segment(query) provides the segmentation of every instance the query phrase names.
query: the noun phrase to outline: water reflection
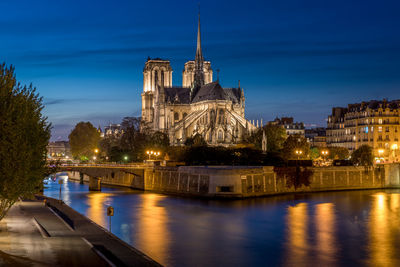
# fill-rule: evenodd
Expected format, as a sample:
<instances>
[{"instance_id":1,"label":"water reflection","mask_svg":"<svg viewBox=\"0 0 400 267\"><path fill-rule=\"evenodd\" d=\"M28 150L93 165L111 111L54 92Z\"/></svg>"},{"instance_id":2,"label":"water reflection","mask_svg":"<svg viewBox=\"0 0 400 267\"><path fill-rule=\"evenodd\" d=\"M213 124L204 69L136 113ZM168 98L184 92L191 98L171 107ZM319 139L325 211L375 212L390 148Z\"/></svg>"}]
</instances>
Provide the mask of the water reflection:
<instances>
[{"instance_id":1,"label":"water reflection","mask_svg":"<svg viewBox=\"0 0 400 267\"><path fill-rule=\"evenodd\" d=\"M323 203L316 205L315 210L316 239L316 255L321 265L326 265L330 266L335 265L336 259L337 259L336 254L337 249L335 228L336 229L335 223L335 219L334 203Z\"/></svg>"},{"instance_id":2,"label":"water reflection","mask_svg":"<svg viewBox=\"0 0 400 267\"><path fill-rule=\"evenodd\" d=\"M139 209L137 227L140 229L137 234L137 242L138 246L148 253L150 257L155 258L158 262L165 263L168 255L168 249L170 237L167 225L168 221L168 215L161 202L167 197L162 195L152 194L143 194L141 208Z\"/></svg>"},{"instance_id":3,"label":"water reflection","mask_svg":"<svg viewBox=\"0 0 400 267\"><path fill-rule=\"evenodd\" d=\"M171 266L339 266L347 265L364 266L400 266L400 255L396 252L400 244L400 190L355 191L291 195L232 201L204 200L176 197L103 186L102 192L88 192L88 186L77 183L69 182L63 185L63 200L69 199L72 207L104 227L108 228L106 209L108 205L114 206L113 233L138 249L164 265ZM60 185L55 181L50 183L45 190L46 195L58 198Z\"/></svg>"},{"instance_id":4,"label":"water reflection","mask_svg":"<svg viewBox=\"0 0 400 267\"><path fill-rule=\"evenodd\" d=\"M110 197L114 195L111 193L96 192L92 192L88 194L88 198L87 202L88 204L87 216L92 220L98 224L108 229L108 225L106 213L107 206L108 206L110 202Z\"/></svg>"},{"instance_id":5,"label":"water reflection","mask_svg":"<svg viewBox=\"0 0 400 267\"><path fill-rule=\"evenodd\" d=\"M368 224L369 230L369 239L370 259L369 264L372 266L399 266L400 262L398 258L396 258L397 252L399 229L398 231L399 223L399 215L398 210L400 198L398 194L390 194L380 193L372 195L372 205Z\"/></svg>"},{"instance_id":6,"label":"water reflection","mask_svg":"<svg viewBox=\"0 0 400 267\"><path fill-rule=\"evenodd\" d=\"M308 205L305 203L300 203L294 206L289 206L287 210L287 247L288 253L286 265L289 266L306 266L307 262L307 251L309 247L307 240L308 240L308 234L307 230L308 222Z\"/></svg>"}]
</instances>

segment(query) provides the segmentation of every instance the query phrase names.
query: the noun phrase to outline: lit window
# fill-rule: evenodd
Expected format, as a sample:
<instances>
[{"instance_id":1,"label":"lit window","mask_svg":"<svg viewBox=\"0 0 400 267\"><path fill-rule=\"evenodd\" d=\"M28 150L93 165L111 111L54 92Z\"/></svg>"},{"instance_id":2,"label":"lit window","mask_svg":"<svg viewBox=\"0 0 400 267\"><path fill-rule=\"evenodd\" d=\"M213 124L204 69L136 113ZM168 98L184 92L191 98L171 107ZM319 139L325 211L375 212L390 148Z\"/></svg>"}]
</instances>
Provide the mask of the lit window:
<instances>
[{"instance_id":1,"label":"lit window","mask_svg":"<svg viewBox=\"0 0 400 267\"><path fill-rule=\"evenodd\" d=\"M379 119L378 123L381 124L382 124L382 119Z\"/></svg>"},{"instance_id":2,"label":"lit window","mask_svg":"<svg viewBox=\"0 0 400 267\"><path fill-rule=\"evenodd\" d=\"M380 125L378 128L378 132L382 132L382 127Z\"/></svg>"},{"instance_id":3,"label":"lit window","mask_svg":"<svg viewBox=\"0 0 400 267\"><path fill-rule=\"evenodd\" d=\"M368 133L369 131L368 127L365 127L365 133Z\"/></svg>"}]
</instances>

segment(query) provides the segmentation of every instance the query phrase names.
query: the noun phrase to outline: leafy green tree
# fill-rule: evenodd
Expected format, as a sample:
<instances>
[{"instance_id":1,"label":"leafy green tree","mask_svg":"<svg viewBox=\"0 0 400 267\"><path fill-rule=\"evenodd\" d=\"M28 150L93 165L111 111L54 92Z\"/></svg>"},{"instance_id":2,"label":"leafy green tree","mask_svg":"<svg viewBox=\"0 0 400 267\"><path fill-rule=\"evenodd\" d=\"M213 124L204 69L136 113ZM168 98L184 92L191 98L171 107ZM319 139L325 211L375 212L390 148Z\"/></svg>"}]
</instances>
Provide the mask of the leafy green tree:
<instances>
[{"instance_id":1,"label":"leafy green tree","mask_svg":"<svg viewBox=\"0 0 400 267\"><path fill-rule=\"evenodd\" d=\"M43 106L41 97L36 93L36 89L31 86L21 86L17 81L14 72L14 68L2 64L0 67L0 220L4 217L13 204L20 198L27 197L34 194L40 189L44 176L48 170L46 164L46 149L50 136L50 125L42 114Z\"/></svg>"},{"instance_id":2,"label":"leafy green tree","mask_svg":"<svg viewBox=\"0 0 400 267\"><path fill-rule=\"evenodd\" d=\"M257 130L257 131L246 138L246 142L247 142L254 145L256 149L262 149L262 148L263 129L265 131L267 140L267 151L270 152L277 152L281 150L285 141L287 137L285 129L278 125L268 124L261 128Z\"/></svg>"},{"instance_id":3,"label":"leafy green tree","mask_svg":"<svg viewBox=\"0 0 400 267\"><path fill-rule=\"evenodd\" d=\"M100 139L100 134L96 128L89 122L79 122L71 132L68 137L69 137L69 141L72 155L75 158L83 160L87 160L91 158L95 155L95 149L98 147Z\"/></svg>"},{"instance_id":4,"label":"leafy green tree","mask_svg":"<svg viewBox=\"0 0 400 267\"><path fill-rule=\"evenodd\" d=\"M318 147L314 147L310 149L310 157L313 161L314 160L320 157L320 151Z\"/></svg>"},{"instance_id":5,"label":"leafy green tree","mask_svg":"<svg viewBox=\"0 0 400 267\"><path fill-rule=\"evenodd\" d=\"M349 151L347 148L341 147L331 147L327 149L329 150L329 152L328 157L333 160L344 160L348 158L349 156Z\"/></svg>"},{"instance_id":6,"label":"leafy green tree","mask_svg":"<svg viewBox=\"0 0 400 267\"><path fill-rule=\"evenodd\" d=\"M372 166L373 164L373 152L372 147L371 147L367 145L362 145L352 153L351 158L351 160L354 165L366 166Z\"/></svg>"},{"instance_id":7,"label":"leafy green tree","mask_svg":"<svg viewBox=\"0 0 400 267\"><path fill-rule=\"evenodd\" d=\"M289 135L289 136L285 141L283 145L282 155L287 159L305 159L309 158L310 154L310 146L306 139L302 136L300 135ZM296 151L301 151L301 154L296 154Z\"/></svg>"},{"instance_id":8,"label":"leafy green tree","mask_svg":"<svg viewBox=\"0 0 400 267\"><path fill-rule=\"evenodd\" d=\"M152 148L160 149L165 150L169 145L169 139L167 134L163 132L157 131L152 134L148 135L147 145Z\"/></svg>"}]
</instances>

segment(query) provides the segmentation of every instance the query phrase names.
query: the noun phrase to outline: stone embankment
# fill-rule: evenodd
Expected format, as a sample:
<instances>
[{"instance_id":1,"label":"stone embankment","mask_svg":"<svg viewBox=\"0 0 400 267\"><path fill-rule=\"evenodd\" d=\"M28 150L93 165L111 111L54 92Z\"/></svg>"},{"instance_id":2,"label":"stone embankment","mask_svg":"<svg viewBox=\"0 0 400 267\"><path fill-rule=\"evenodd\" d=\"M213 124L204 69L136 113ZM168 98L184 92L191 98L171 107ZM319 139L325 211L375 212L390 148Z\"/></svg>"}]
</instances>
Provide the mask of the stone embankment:
<instances>
[{"instance_id":1,"label":"stone embankment","mask_svg":"<svg viewBox=\"0 0 400 267\"><path fill-rule=\"evenodd\" d=\"M50 209L62 220L63 220L70 230L65 236L71 235L74 236L78 236L84 239L95 253L109 266L162 266L146 255L124 242L114 235L62 202L48 197L41 196L37 196L37 198L46 202L46 206ZM40 224L45 232L49 232L47 224ZM93 266L89 264L88 266Z\"/></svg>"},{"instance_id":2,"label":"stone embankment","mask_svg":"<svg viewBox=\"0 0 400 267\"><path fill-rule=\"evenodd\" d=\"M101 190L101 184L108 185L126 186L131 188L170 194L209 197L223 197L240 198L300 192L310 192L344 190L363 189L392 188L400 187L399 174L399 164L386 164L367 169L363 167L331 167L309 168L311 174L308 178L310 185L297 188L288 187L290 176L278 171L273 167L225 166L188 166L172 167L148 166L142 167L138 166L129 168L125 167L115 167L111 168L106 166L84 167L69 169L68 176L72 179L84 181L97 190Z\"/></svg>"}]
</instances>

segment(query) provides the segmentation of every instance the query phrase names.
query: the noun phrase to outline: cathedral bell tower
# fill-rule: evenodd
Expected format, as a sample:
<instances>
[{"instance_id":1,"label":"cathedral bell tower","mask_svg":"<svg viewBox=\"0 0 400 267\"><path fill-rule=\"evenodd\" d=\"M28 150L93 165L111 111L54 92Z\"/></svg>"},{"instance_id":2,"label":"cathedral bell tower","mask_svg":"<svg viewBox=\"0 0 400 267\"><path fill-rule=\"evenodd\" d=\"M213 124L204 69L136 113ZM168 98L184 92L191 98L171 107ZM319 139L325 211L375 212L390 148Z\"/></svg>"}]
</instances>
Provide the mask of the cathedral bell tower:
<instances>
[{"instance_id":1,"label":"cathedral bell tower","mask_svg":"<svg viewBox=\"0 0 400 267\"><path fill-rule=\"evenodd\" d=\"M167 87L172 87L172 70L169 60L163 60L158 58L154 59L148 58L145 64L143 71L143 82L142 105L142 120L145 124L149 125L154 123L155 110L155 106L159 104L157 102L162 98L156 98L157 89Z\"/></svg>"}]
</instances>

